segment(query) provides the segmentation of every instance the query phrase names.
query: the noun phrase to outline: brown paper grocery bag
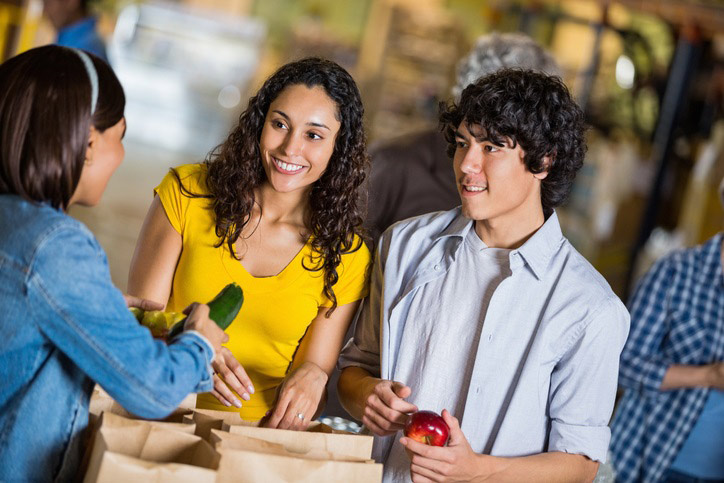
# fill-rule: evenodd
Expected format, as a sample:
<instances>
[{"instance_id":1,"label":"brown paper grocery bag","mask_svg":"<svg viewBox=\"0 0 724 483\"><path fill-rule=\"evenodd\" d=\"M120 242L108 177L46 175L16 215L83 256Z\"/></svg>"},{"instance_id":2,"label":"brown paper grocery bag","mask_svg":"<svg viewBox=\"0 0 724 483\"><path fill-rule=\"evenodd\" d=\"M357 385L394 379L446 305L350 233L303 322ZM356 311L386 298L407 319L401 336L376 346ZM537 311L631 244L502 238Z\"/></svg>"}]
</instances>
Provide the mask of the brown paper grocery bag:
<instances>
[{"instance_id":1,"label":"brown paper grocery bag","mask_svg":"<svg viewBox=\"0 0 724 483\"><path fill-rule=\"evenodd\" d=\"M111 413L130 418L134 418L138 419L138 417L127 411L97 384L95 385L89 404L89 416L91 423L104 412ZM192 393L185 398L174 412L161 420L172 422L182 422L183 416L190 413L195 406L196 402L196 394Z\"/></svg>"},{"instance_id":2,"label":"brown paper grocery bag","mask_svg":"<svg viewBox=\"0 0 724 483\"><path fill-rule=\"evenodd\" d=\"M220 450L221 457L217 474L217 483L257 483L280 482L311 483L334 482L357 483L379 483L382 478L382 465L375 463L321 460L315 460L250 451L229 449Z\"/></svg>"},{"instance_id":3,"label":"brown paper grocery bag","mask_svg":"<svg viewBox=\"0 0 724 483\"><path fill-rule=\"evenodd\" d=\"M239 425L243 423L239 413L231 412L208 410L197 410L184 416L183 422L189 424L195 424L196 429L194 434L210 442L210 433L212 429L228 431L231 425Z\"/></svg>"},{"instance_id":4,"label":"brown paper grocery bag","mask_svg":"<svg viewBox=\"0 0 724 483\"><path fill-rule=\"evenodd\" d=\"M325 451L339 455L349 456L364 459L370 459L372 450L373 437L351 433L340 434L322 432L316 425L307 431L296 431L239 425L229 427L229 432L284 445L287 450L296 453L307 453L313 449Z\"/></svg>"},{"instance_id":5,"label":"brown paper grocery bag","mask_svg":"<svg viewBox=\"0 0 724 483\"><path fill-rule=\"evenodd\" d=\"M215 483L217 474L214 470L183 464L168 463L162 464L150 462L116 453L109 452L105 454L103 463L95 479L88 479L84 481L94 481L106 483L150 482L159 483Z\"/></svg>"},{"instance_id":6,"label":"brown paper grocery bag","mask_svg":"<svg viewBox=\"0 0 724 483\"><path fill-rule=\"evenodd\" d=\"M174 475L175 481L196 481L200 471L189 470L189 478L181 477L184 473L182 468L178 467L159 469L159 465L173 463L182 466L190 465L194 467L207 468L211 473L209 481L213 481L213 471L218 465L219 455L207 442L197 436L178 430L182 428L194 428L194 424L165 423L161 422L132 420L110 413L104 413L95 436L87 472L84 482L129 481L133 478L141 478L141 481L157 481L158 475ZM122 455L130 458L119 458L112 455Z\"/></svg>"},{"instance_id":7,"label":"brown paper grocery bag","mask_svg":"<svg viewBox=\"0 0 724 483\"><path fill-rule=\"evenodd\" d=\"M282 444L269 442L239 434L234 434L214 429L211 432L210 441L217 451L225 449L250 451L278 455L283 456L296 457L313 460L320 460L343 461L365 463L374 463L374 460L336 454L325 450L314 448L304 453L297 453L287 450Z\"/></svg>"}]
</instances>

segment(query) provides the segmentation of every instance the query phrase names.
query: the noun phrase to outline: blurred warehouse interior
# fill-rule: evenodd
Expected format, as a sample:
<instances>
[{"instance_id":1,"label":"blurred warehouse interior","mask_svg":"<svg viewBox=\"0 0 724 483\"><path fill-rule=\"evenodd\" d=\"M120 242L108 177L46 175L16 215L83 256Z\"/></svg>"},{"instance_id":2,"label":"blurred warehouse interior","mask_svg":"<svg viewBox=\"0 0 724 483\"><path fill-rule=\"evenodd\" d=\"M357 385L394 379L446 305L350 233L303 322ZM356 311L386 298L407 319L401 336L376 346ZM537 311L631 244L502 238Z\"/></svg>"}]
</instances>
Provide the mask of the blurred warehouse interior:
<instances>
[{"instance_id":1,"label":"blurred warehouse interior","mask_svg":"<svg viewBox=\"0 0 724 483\"><path fill-rule=\"evenodd\" d=\"M724 216L715 191L724 173L724 122L721 108L724 89L724 4L713 0L611 0L524 1L520 0L347 0L181 0L174 2L138 2L100 0L90 3L100 19L100 32L107 42L109 59L127 91L126 161L113 178L98 209L73 208L70 212L92 229L108 253L114 282L124 290L133 247L155 186L171 166L200 160L222 141L260 81L285 61L307 55L327 56L349 69L359 84L366 107L368 139L372 143L436 125L438 102L449 98L457 61L482 33L524 31L551 51L564 69L564 78L585 110L590 126L588 156L568 204L559 211L565 234L607 279L624 301L638 276L657 258L675 248L697 244L723 229ZM54 31L42 15L42 0L0 0L0 59L54 40Z\"/></svg>"}]
</instances>

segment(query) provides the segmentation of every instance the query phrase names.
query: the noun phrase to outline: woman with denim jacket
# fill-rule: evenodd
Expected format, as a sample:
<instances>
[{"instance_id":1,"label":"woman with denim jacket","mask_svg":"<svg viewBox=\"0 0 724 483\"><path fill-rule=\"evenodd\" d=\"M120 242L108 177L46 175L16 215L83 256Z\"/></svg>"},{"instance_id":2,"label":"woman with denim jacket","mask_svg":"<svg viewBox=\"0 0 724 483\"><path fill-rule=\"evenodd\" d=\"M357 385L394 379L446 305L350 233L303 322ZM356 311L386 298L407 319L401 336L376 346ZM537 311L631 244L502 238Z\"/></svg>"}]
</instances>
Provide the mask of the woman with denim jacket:
<instances>
[{"instance_id":1,"label":"woman with denim jacket","mask_svg":"<svg viewBox=\"0 0 724 483\"><path fill-rule=\"evenodd\" d=\"M160 418L170 413L189 392L207 391L212 387L211 362L227 336L209 319L207 305L191 305L185 332L168 344L154 340L127 309L127 304L152 309L148 302L123 295L112 285L105 253L87 228L64 213L71 204L96 205L110 177L122 160L125 98L120 83L108 65L91 54L59 46L46 46L29 51L0 64L0 307L0 460L0 481L66 481L77 477L82 432L88 423L88 404L94 384L98 383L127 410L143 417Z\"/></svg>"}]
</instances>

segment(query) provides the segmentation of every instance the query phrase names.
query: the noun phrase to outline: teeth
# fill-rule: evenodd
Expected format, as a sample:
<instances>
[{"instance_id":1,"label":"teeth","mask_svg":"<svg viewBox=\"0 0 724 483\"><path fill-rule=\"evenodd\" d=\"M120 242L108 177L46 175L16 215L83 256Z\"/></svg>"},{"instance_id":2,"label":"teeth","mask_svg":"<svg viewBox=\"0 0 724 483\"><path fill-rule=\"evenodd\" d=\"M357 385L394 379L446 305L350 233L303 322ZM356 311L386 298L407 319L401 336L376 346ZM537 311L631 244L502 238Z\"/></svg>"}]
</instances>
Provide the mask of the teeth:
<instances>
[{"instance_id":1,"label":"teeth","mask_svg":"<svg viewBox=\"0 0 724 483\"><path fill-rule=\"evenodd\" d=\"M480 192L485 190L486 189L485 187L473 186L465 186L465 190L467 191L476 192Z\"/></svg>"},{"instance_id":2,"label":"teeth","mask_svg":"<svg viewBox=\"0 0 724 483\"><path fill-rule=\"evenodd\" d=\"M303 166L287 163L281 161L275 158L274 157L275 164L283 170L286 171L290 172L294 172L298 171L303 168Z\"/></svg>"}]
</instances>

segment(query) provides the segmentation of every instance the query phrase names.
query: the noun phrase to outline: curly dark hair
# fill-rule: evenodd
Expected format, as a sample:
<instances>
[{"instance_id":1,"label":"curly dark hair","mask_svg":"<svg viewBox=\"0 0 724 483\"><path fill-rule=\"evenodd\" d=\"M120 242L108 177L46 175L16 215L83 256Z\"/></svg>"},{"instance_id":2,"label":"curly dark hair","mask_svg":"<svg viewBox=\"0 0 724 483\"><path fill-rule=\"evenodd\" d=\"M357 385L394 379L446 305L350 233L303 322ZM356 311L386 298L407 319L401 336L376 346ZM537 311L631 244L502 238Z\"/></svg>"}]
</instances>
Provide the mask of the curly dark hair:
<instances>
[{"instance_id":1,"label":"curly dark hair","mask_svg":"<svg viewBox=\"0 0 724 483\"><path fill-rule=\"evenodd\" d=\"M238 124L225 141L211 152L205 162L208 168L207 184L215 213L216 233L220 238L217 246L227 243L230 253L235 254L233 246L250 219L255 201L254 190L267 179L262 165L259 142L269 107L284 89L293 85L304 85L310 88L320 86L337 106L336 118L341 124L330 161L322 176L312 185L308 199L309 207L308 228L313 236L311 243L313 251L312 266L303 265L309 271L324 271L324 294L333 303L326 316L331 315L338 303L332 287L338 282L337 268L341 261L341 255L358 250L362 244L363 233L362 229L363 213L358 204L357 190L364 180L368 162L363 124L364 110L357 85L349 73L335 62L319 58L307 58L285 64L267 79L240 116ZM355 244L355 235L360 236Z\"/></svg>"},{"instance_id":2,"label":"curly dark hair","mask_svg":"<svg viewBox=\"0 0 724 483\"><path fill-rule=\"evenodd\" d=\"M583 112L571 97L569 91L560 78L529 70L515 69L504 69L483 77L463 90L459 104L441 103L440 124L448 144L448 155L453 158L456 146L455 132L463 120L469 126L480 126L492 143L503 146L507 137L511 140L513 148L519 143L525 153L524 162L528 170L533 173L549 172L541 184L541 201L545 215L549 216L554 208L564 202L569 194L577 172L582 166L586 150L585 135L586 127ZM545 165L545 156L550 156L550 166Z\"/></svg>"}]
</instances>

